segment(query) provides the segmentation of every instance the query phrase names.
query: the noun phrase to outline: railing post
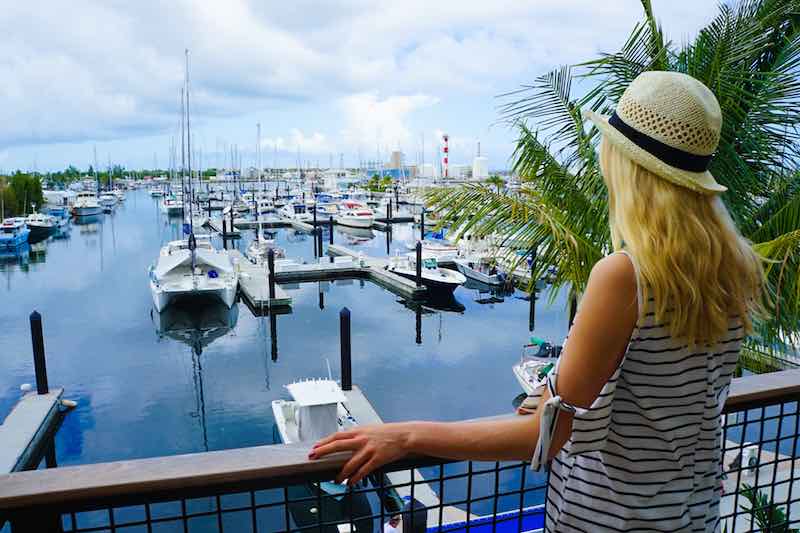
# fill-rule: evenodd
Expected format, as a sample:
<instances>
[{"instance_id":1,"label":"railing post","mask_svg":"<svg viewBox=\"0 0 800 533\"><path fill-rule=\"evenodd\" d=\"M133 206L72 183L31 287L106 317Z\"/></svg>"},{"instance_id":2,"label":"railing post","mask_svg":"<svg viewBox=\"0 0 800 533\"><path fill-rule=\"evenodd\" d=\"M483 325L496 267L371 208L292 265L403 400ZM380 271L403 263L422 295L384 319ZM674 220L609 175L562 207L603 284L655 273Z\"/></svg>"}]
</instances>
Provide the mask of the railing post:
<instances>
[{"instance_id":1,"label":"railing post","mask_svg":"<svg viewBox=\"0 0 800 533\"><path fill-rule=\"evenodd\" d=\"M418 288L422 285L422 245L419 240L416 244L416 282Z\"/></svg>"},{"instance_id":2,"label":"railing post","mask_svg":"<svg viewBox=\"0 0 800 533\"><path fill-rule=\"evenodd\" d=\"M270 248L267 255L268 263L268 279L269 291L270 305L275 298L275 267L274 262L275 258L275 254L274 249Z\"/></svg>"},{"instance_id":3,"label":"railing post","mask_svg":"<svg viewBox=\"0 0 800 533\"><path fill-rule=\"evenodd\" d=\"M340 355L341 377L341 390L348 391L352 389L351 347L350 312L347 307L343 307L340 312Z\"/></svg>"},{"instance_id":4,"label":"railing post","mask_svg":"<svg viewBox=\"0 0 800 533\"><path fill-rule=\"evenodd\" d=\"M46 366L44 345L42 327L42 319L40 313L33 311L30 315L30 323L35 373L38 394L47 394L49 391Z\"/></svg>"}]
</instances>

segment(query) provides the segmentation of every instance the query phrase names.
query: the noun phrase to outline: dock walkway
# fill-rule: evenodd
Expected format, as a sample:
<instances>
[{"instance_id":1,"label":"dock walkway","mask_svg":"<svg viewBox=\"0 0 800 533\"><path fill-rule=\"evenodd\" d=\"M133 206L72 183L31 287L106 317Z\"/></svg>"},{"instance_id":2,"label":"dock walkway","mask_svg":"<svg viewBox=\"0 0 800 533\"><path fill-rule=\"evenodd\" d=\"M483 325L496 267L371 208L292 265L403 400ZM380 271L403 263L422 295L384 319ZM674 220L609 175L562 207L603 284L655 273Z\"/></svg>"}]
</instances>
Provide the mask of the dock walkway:
<instances>
[{"instance_id":1,"label":"dock walkway","mask_svg":"<svg viewBox=\"0 0 800 533\"><path fill-rule=\"evenodd\" d=\"M270 301L269 294L269 287L266 268L253 264L238 250L233 249L228 252L232 260L234 260L239 272L239 291L242 296L247 299L249 304L254 307L287 307L292 305L292 298L276 282L275 289L275 298Z\"/></svg>"},{"instance_id":2,"label":"dock walkway","mask_svg":"<svg viewBox=\"0 0 800 533\"><path fill-rule=\"evenodd\" d=\"M39 454L51 427L57 419L59 403L64 390L58 387L45 394L38 395L35 391L25 394L15 406L0 426L0 474L15 472L36 466L32 464L35 457Z\"/></svg>"},{"instance_id":3,"label":"dock walkway","mask_svg":"<svg viewBox=\"0 0 800 533\"><path fill-rule=\"evenodd\" d=\"M464 522L475 518L475 516L468 516L466 512L453 506L446 506L442 505L437 495L424 480L420 472L414 469L413 474L414 488L413 497L428 508L428 522L429 526L440 523L445 524ZM355 384L351 390L343 391L348 400L347 407L359 425L383 424L382 420L361 390ZM387 478L399 496L405 498L411 498L411 488L412 474L410 470L387 473Z\"/></svg>"},{"instance_id":4,"label":"dock walkway","mask_svg":"<svg viewBox=\"0 0 800 533\"><path fill-rule=\"evenodd\" d=\"M423 286L418 287L415 282L393 273L385 268L389 265L389 259L366 256L362 252L357 252L346 247L334 244L328 246L327 250L328 254L336 256L347 256L351 257L366 268L368 277L380 285L397 294L404 297L414 299L419 299L425 296L427 289Z\"/></svg>"}]
</instances>

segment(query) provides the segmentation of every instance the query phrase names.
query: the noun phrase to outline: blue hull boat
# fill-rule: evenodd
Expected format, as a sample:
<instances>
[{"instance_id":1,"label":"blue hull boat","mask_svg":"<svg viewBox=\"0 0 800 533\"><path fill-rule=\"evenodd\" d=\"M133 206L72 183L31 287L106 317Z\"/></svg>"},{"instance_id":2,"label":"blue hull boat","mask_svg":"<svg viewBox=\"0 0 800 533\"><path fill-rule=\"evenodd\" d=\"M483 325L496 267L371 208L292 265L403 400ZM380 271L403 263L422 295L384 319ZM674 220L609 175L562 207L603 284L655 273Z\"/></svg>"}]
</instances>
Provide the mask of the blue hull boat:
<instances>
[{"instance_id":1,"label":"blue hull boat","mask_svg":"<svg viewBox=\"0 0 800 533\"><path fill-rule=\"evenodd\" d=\"M0 248L9 249L16 248L28 242L30 231L23 219L11 218L3 221L2 225L0 225Z\"/></svg>"}]
</instances>

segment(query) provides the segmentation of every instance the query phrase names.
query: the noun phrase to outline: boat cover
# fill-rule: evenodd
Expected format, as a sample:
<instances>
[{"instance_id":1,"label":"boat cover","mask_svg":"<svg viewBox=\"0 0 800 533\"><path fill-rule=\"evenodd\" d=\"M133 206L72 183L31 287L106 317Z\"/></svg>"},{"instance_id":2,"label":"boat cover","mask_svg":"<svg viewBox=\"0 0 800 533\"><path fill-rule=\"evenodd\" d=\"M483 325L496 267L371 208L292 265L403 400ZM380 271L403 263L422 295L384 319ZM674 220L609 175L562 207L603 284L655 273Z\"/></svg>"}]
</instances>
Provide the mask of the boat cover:
<instances>
[{"instance_id":1,"label":"boat cover","mask_svg":"<svg viewBox=\"0 0 800 533\"><path fill-rule=\"evenodd\" d=\"M204 266L215 269L219 272L233 272L233 266L228 256L212 250L200 249L196 249L196 264L199 266ZM191 252L188 250L175 250L169 255L159 257L159 260L154 272L156 277L160 278L176 268L186 265L191 265Z\"/></svg>"}]
</instances>

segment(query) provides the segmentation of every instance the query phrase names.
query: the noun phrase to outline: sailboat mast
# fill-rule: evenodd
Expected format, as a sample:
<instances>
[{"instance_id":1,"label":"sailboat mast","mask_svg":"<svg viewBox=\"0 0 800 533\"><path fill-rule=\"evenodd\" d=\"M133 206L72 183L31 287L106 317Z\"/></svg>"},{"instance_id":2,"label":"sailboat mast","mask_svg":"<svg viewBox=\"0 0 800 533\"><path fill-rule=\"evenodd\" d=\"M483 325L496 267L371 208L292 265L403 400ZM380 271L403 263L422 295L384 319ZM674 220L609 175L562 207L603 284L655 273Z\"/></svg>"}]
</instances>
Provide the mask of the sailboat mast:
<instances>
[{"instance_id":1,"label":"sailboat mast","mask_svg":"<svg viewBox=\"0 0 800 533\"><path fill-rule=\"evenodd\" d=\"M180 122L181 136L181 165L180 170L181 190L183 190L184 177L185 169L185 143L184 124L185 102L185 86L181 88L181 118Z\"/></svg>"},{"instance_id":2,"label":"sailboat mast","mask_svg":"<svg viewBox=\"0 0 800 533\"><path fill-rule=\"evenodd\" d=\"M190 83L189 78L189 54L188 49L185 49L185 81L186 103L186 118L187 140L188 167L189 187L189 195L190 235L193 235L193 224L192 189L191 154L191 140L189 94ZM185 208L186 195L184 193L184 210Z\"/></svg>"}]
</instances>

